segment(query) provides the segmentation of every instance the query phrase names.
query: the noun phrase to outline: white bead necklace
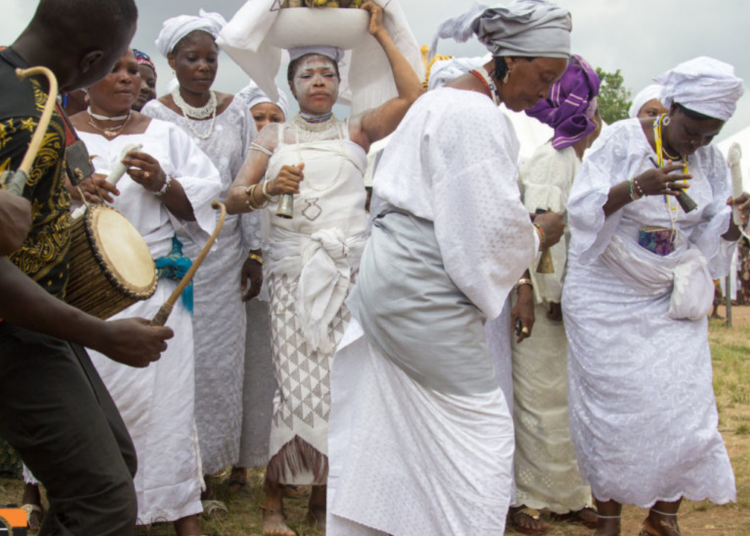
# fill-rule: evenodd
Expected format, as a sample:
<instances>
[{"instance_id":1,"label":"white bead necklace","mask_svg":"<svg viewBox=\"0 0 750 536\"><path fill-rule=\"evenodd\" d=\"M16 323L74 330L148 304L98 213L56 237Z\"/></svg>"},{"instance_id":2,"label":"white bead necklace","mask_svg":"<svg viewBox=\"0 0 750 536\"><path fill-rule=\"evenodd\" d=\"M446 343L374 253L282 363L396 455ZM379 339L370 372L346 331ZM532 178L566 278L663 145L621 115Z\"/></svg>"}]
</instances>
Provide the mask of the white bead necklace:
<instances>
[{"instance_id":1,"label":"white bead necklace","mask_svg":"<svg viewBox=\"0 0 750 536\"><path fill-rule=\"evenodd\" d=\"M87 113L93 118L99 121L112 121L114 122L119 121L123 121L129 118L130 114L130 110L126 115L113 117L103 115L95 114L92 110L90 106L87 109Z\"/></svg>"},{"instance_id":2,"label":"white bead necklace","mask_svg":"<svg viewBox=\"0 0 750 536\"><path fill-rule=\"evenodd\" d=\"M179 85L172 92L173 100L175 104L182 112L189 128L194 135L201 139L207 139L212 135L216 119L217 105L217 99L216 94L213 90L209 90L210 96L209 100L205 107L198 108L190 106L182 97L179 90ZM201 120L212 117L208 132L204 134L199 133L191 124L190 118Z\"/></svg>"}]
</instances>

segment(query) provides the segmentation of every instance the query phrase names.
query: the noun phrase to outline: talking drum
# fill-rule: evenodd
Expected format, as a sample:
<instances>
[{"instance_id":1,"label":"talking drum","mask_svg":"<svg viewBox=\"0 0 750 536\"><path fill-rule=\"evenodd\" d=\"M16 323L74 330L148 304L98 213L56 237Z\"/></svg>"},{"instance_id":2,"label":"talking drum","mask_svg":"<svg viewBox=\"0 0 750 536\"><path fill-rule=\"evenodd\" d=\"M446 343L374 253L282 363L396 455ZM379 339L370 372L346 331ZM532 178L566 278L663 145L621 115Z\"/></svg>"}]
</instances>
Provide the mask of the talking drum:
<instances>
[{"instance_id":1,"label":"talking drum","mask_svg":"<svg viewBox=\"0 0 750 536\"><path fill-rule=\"evenodd\" d=\"M122 311L136 302L147 299L154 294L157 286L156 268L147 245L137 229L121 214L113 208L105 206L91 206L84 215L73 221L70 254L70 274L66 302L98 318L106 319Z\"/></svg>"}]
</instances>

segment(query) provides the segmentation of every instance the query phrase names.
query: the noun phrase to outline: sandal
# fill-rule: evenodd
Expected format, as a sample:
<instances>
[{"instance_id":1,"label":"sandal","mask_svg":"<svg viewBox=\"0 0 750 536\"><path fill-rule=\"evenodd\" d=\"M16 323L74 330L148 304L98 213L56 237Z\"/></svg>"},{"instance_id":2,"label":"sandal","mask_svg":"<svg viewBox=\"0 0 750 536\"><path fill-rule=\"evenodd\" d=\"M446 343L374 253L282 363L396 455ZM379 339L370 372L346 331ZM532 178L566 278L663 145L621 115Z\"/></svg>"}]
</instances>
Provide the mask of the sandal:
<instances>
[{"instance_id":1,"label":"sandal","mask_svg":"<svg viewBox=\"0 0 750 536\"><path fill-rule=\"evenodd\" d=\"M39 530L41 525L43 521L45 512L42 506L34 504L25 504L20 507L26 512L28 528L29 532L35 532ZM33 515L37 513L37 516Z\"/></svg>"},{"instance_id":2,"label":"sandal","mask_svg":"<svg viewBox=\"0 0 750 536\"><path fill-rule=\"evenodd\" d=\"M239 493L246 487L248 483L246 479L232 479L228 481L228 485L230 492L235 494Z\"/></svg>"},{"instance_id":3,"label":"sandal","mask_svg":"<svg viewBox=\"0 0 750 536\"><path fill-rule=\"evenodd\" d=\"M597 528L598 522L598 515L596 510L591 507L586 507L576 511L571 511L564 514L559 514L552 512L549 515L549 519L554 522L580 525L593 530Z\"/></svg>"},{"instance_id":4,"label":"sandal","mask_svg":"<svg viewBox=\"0 0 750 536\"><path fill-rule=\"evenodd\" d=\"M531 510L524 507L515 508L511 507L508 513L506 525L511 529L516 532L527 535L534 536L540 535L545 533L549 530L550 526L531 514ZM527 521L523 524L519 522L522 519Z\"/></svg>"},{"instance_id":5,"label":"sandal","mask_svg":"<svg viewBox=\"0 0 750 536\"><path fill-rule=\"evenodd\" d=\"M217 500L202 500L201 502L203 509L202 515L205 517L217 518L224 517L228 515L228 510L226 505L224 502Z\"/></svg>"},{"instance_id":6,"label":"sandal","mask_svg":"<svg viewBox=\"0 0 750 536\"><path fill-rule=\"evenodd\" d=\"M643 522L638 536L666 536L661 532L653 527L649 518L650 517L646 517ZM665 521L661 521L660 525L664 526L672 532L669 536L681 536L681 532L678 528L676 518L673 522ZM670 514L662 514L665 515L672 515Z\"/></svg>"}]
</instances>

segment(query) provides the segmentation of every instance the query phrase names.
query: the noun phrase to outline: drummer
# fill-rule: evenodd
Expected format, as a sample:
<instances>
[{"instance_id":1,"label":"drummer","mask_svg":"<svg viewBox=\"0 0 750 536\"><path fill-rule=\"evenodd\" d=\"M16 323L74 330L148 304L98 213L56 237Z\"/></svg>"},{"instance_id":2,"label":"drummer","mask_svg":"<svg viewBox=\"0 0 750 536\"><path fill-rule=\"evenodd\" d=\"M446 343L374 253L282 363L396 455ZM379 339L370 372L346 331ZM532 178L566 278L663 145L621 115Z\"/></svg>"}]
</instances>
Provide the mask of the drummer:
<instances>
[{"instance_id":1,"label":"drummer","mask_svg":"<svg viewBox=\"0 0 750 536\"><path fill-rule=\"evenodd\" d=\"M69 196L64 188L64 124L56 112L46 132L42 149L46 158L35 160L23 195L33 207L31 229L21 248L0 259L0 377L0 435L11 444L48 490L49 510L41 534L70 534L68 527L76 526L76 534L131 535L135 527L136 501L132 480L137 467L132 442L117 410L82 346L95 348L113 360L130 366L145 367L160 356L173 332L168 328L150 328L137 318L105 323L65 304L70 242ZM14 69L38 65L51 67L65 93L90 84L105 75L125 49L136 28L137 10L133 0L41 0L30 24L12 45L0 53L0 123L7 127L0 151L0 168L18 170L42 111L34 96L46 101L47 83L38 76L19 82ZM0 203L7 207L6 193Z\"/></svg>"},{"instance_id":2,"label":"drummer","mask_svg":"<svg viewBox=\"0 0 750 536\"><path fill-rule=\"evenodd\" d=\"M149 299L135 304L114 318L136 315L152 319L192 264L182 252L182 245L174 233L181 228L201 247L216 226L216 216L209 203L220 195L221 183L218 170L187 134L171 123L151 118L131 109L139 94L141 79L138 61L129 49L104 79L89 88L90 107L71 119L94 159L95 167L103 173L121 162L128 166L126 174L113 188L101 175L94 175L99 189L107 191L105 198L133 224L143 236L156 263L160 278L156 293ZM92 360L120 410L135 444L140 471L134 479L138 501L138 524L148 525L160 521L173 521L177 536L195 536L201 534L198 517L202 510L200 495L202 485L200 457L194 423L195 377L193 327L191 315L193 308L192 285L175 306L167 324L178 334L160 361L148 369L133 371L94 352Z\"/></svg>"},{"instance_id":3,"label":"drummer","mask_svg":"<svg viewBox=\"0 0 750 536\"><path fill-rule=\"evenodd\" d=\"M327 451L327 427L330 404L329 378L331 359L351 315L343 302L355 277L364 243L366 226L364 176L370 144L392 133L422 91L420 80L383 25L383 9L370 1L362 7L371 12L369 29L387 56L399 96L342 123L331 111L338 97L340 79L338 65L344 52L332 47L307 47L290 50L289 85L301 111L286 124L270 123L263 128L228 196L226 205L231 212L247 212L269 206L264 212L264 274L270 293L271 345L278 388L275 403L266 478L266 496L263 508L263 534L294 535L283 519L281 485L313 485L306 522L324 530L326 513ZM296 194L292 219L276 217L279 195Z\"/></svg>"}]
</instances>

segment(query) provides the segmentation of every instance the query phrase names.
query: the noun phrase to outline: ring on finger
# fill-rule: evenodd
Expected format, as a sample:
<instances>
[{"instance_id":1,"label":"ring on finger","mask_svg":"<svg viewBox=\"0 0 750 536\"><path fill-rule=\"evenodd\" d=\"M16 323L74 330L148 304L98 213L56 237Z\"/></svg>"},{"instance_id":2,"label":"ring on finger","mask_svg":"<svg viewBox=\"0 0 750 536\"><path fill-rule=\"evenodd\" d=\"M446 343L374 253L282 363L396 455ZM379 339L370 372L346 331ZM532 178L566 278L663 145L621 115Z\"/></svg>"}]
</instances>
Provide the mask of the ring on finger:
<instances>
[{"instance_id":1,"label":"ring on finger","mask_svg":"<svg viewBox=\"0 0 750 536\"><path fill-rule=\"evenodd\" d=\"M144 179L148 179L150 175L151 174L147 171L145 171L144 174Z\"/></svg>"},{"instance_id":2,"label":"ring on finger","mask_svg":"<svg viewBox=\"0 0 750 536\"><path fill-rule=\"evenodd\" d=\"M523 326L522 330L520 331L524 334L528 335L529 333L529 328L527 326Z\"/></svg>"}]
</instances>

